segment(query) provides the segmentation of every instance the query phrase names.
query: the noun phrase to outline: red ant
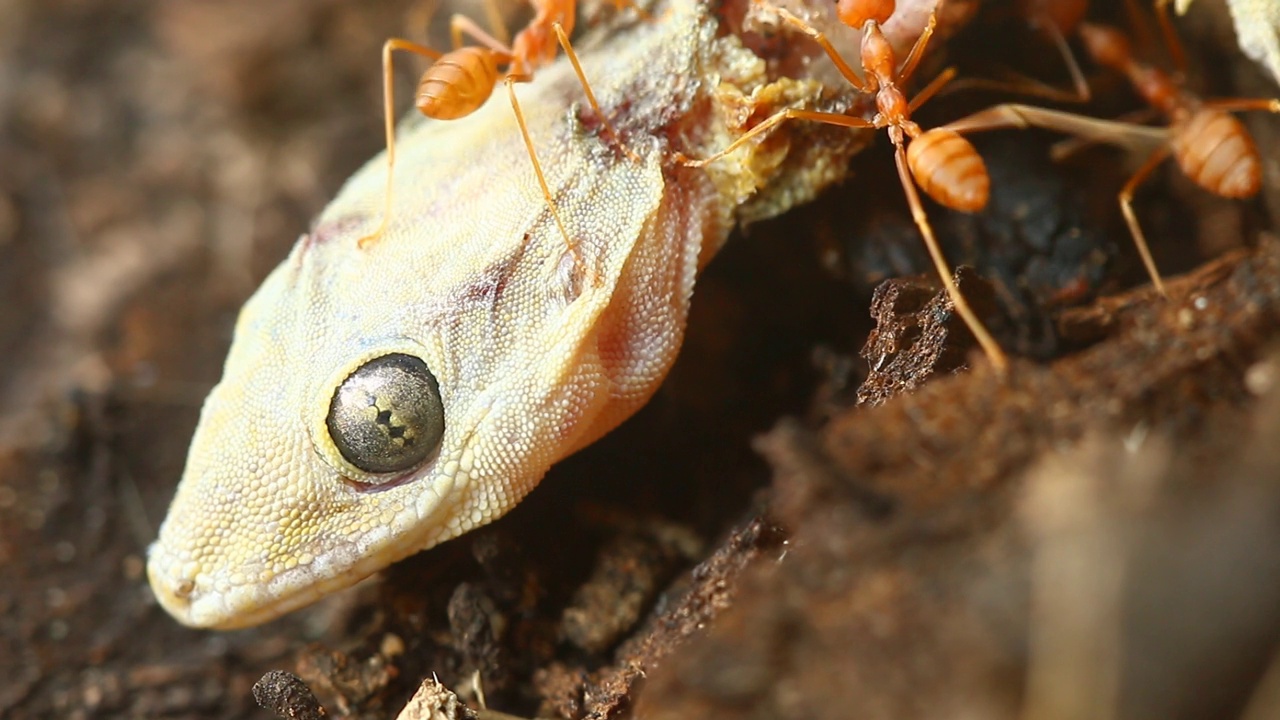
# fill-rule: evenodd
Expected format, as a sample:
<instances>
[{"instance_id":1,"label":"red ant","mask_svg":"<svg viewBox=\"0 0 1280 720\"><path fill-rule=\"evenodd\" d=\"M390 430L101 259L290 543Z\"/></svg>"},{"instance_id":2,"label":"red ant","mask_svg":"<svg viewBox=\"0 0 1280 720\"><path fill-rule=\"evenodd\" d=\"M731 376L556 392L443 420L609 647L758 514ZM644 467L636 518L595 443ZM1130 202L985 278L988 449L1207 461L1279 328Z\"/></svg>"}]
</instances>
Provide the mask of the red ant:
<instances>
[{"instance_id":1,"label":"red ant","mask_svg":"<svg viewBox=\"0 0 1280 720\"><path fill-rule=\"evenodd\" d=\"M1131 146L1145 142L1157 146L1117 195L1122 211L1142 259L1156 289L1164 296L1168 294L1132 207L1134 192L1166 158L1172 155L1183 173L1202 188L1225 198L1249 198L1261 190L1261 158L1249 131L1229 112L1247 110L1264 110L1280 114L1280 99L1231 98L1205 101L1185 89L1180 80L1157 68L1134 59L1126 36L1115 28L1083 22L1078 30L1086 49L1096 63L1127 75L1137 93L1168 121L1164 127L1150 127L1131 123L1100 120L1070 113L1017 104L999 105L943 127L964 133L996 129L1038 127L1071 134L1093 141ZM1158 0L1156 5L1173 57L1184 57L1167 15L1167 0Z\"/></svg>"},{"instance_id":2,"label":"red ant","mask_svg":"<svg viewBox=\"0 0 1280 720\"><path fill-rule=\"evenodd\" d=\"M374 232L358 241L362 247L381 235L389 224L395 156L393 51L407 51L432 59L434 63L421 75L416 96L416 108L426 117L442 120L460 119L476 111L490 98L501 76L538 181L554 220L576 260L576 245L570 238L560 217L539 161L514 89L516 83L530 82L536 68L554 59L557 44L551 41L552 34L570 60L585 92L589 104L601 122L604 133L616 139L617 134L601 110L569 41L575 19L576 0L530 0L536 14L509 46L490 35L465 16L453 15L450 26L454 50L442 53L424 45L400 38L387 39L383 47L384 116L388 166L386 196L382 220ZM478 42L480 46L462 46L464 34ZM507 72L502 76L498 68L504 65Z\"/></svg>"},{"instance_id":3,"label":"red ant","mask_svg":"<svg viewBox=\"0 0 1280 720\"><path fill-rule=\"evenodd\" d=\"M939 76L909 102L902 88L915 71L936 25L936 11L899 68L894 52L880 29L896 9L894 0L838 0L837 15L844 24L862 31L861 62L867 80L860 79L822 32L783 9L776 9L781 17L814 40L825 51L845 79L859 91L875 95L878 112L872 120L843 114L790 108L777 112L713 155L700 160L683 160L697 167L715 161L786 120L802 119L852 128L886 128L895 147L895 164L914 220L921 233L936 270L956 310L998 371L1004 371L1009 363L1006 356L957 287L925 213L916 185L941 205L965 212L976 212L984 208L988 202L990 179L983 161L972 144L956 132L943 128L924 131L909 117L953 76L951 70Z\"/></svg>"}]
</instances>

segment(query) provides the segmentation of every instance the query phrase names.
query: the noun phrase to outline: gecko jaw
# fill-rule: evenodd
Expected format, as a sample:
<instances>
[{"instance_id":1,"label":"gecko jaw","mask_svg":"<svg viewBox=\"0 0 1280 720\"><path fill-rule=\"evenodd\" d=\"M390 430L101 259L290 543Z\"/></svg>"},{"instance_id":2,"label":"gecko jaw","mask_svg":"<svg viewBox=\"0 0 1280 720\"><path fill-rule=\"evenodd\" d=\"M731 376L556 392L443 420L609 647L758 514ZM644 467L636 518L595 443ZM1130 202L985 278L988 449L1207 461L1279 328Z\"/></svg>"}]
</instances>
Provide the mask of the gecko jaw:
<instances>
[{"instance_id":1,"label":"gecko jaw","mask_svg":"<svg viewBox=\"0 0 1280 720\"><path fill-rule=\"evenodd\" d=\"M332 566L339 565L335 554L318 557L311 564L299 565L274 575L267 581L231 583L225 570L214 574L193 571L157 543L150 550L147 569L150 581L160 605L181 623L190 627L226 630L256 625L312 603L327 594L354 584L377 571L383 565L358 561L354 547L344 553L352 563L344 570L332 572Z\"/></svg>"},{"instance_id":2,"label":"gecko jaw","mask_svg":"<svg viewBox=\"0 0 1280 720\"><path fill-rule=\"evenodd\" d=\"M458 533L445 526L437 526L428 536L396 534L390 526L384 526L354 542L341 544L283 571L272 573L247 569L214 568L208 572L158 542L149 548L147 568L150 583L161 606L182 624L193 628L227 630L258 625L311 604L328 595L352 586L402 558L454 537ZM416 511L410 510L415 520L398 519L392 526L411 527L417 523ZM443 502L436 502L431 509L449 513Z\"/></svg>"}]
</instances>

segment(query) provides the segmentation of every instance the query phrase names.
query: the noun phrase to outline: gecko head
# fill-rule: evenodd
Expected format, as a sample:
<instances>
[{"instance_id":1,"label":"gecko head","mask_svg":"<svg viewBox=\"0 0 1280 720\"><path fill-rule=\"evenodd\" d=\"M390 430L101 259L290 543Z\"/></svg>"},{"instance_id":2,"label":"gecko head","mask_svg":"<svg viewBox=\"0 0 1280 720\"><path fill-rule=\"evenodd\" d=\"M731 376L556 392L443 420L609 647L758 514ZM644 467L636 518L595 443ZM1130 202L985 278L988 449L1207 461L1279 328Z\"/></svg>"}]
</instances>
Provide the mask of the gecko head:
<instances>
[{"instance_id":1,"label":"gecko head","mask_svg":"<svg viewBox=\"0 0 1280 720\"><path fill-rule=\"evenodd\" d=\"M610 288L590 288L574 299L550 293L556 260L515 245L510 253L464 269L437 257L433 267L407 266L404 277L387 279L387 260L353 255L327 258L303 242L243 309L222 378L205 402L177 493L148 557L148 576L161 606L186 625L224 629L255 625L307 604L370 575L397 560L494 520L523 499L554 461L576 449L611 396L612 384L593 339ZM416 289L412 294L371 292L373 265L381 265L376 282ZM413 284L431 271L439 291L427 293Z\"/></svg>"},{"instance_id":2,"label":"gecko head","mask_svg":"<svg viewBox=\"0 0 1280 720\"><path fill-rule=\"evenodd\" d=\"M230 628L256 624L309 603L331 591L352 584L420 546L447 538L451 525L447 520L434 526L435 538L422 539L412 532L419 520L448 515L454 487L467 484L468 448L464 438L448 436L443 393L430 366L432 351L406 338L370 344L316 379L306 380L308 364L277 345L253 341L256 331L249 327L248 347L233 349L224 378L206 400L180 488L147 562L150 581L162 606L183 623L197 627Z\"/></svg>"},{"instance_id":3,"label":"gecko head","mask_svg":"<svg viewBox=\"0 0 1280 720\"><path fill-rule=\"evenodd\" d=\"M490 102L463 122L424 122L401 133L394 202L383 231L367 242L387 210L387 163L377 157L354 177L242 310L221 379L204 403L178 489L148 555L148 577L161 606L186 625L225 629L262 623L357 582L392 563L499 518L531 491L550 466L615 426L647 400L675 359L705 233L728 228L730 216L716 189L694 172L678 193L668 186L657 144L646 144L639 164L601 151L600 138L565 120L566 98L577 98L582 90L571 66L545 67L531 87L524 119L546 153L545 180L556 196L557 217L530 171L530 153L508 103ZM613 104L632 84L618 84ZM623 62L604 52L599 61Z\"/></svg>"},{"instance_id":4,"label":"gecko head","mask_svg":"<svg viewBox=\"0 0 1280 720\"><path fill-rule=\"evenodd\" d=\"M458 442L442 453L446 426L440 387L426 362L424 349L403 341L366 352L323 383L319 395L329 397L319 427L303 414L284 410L306 383L293 383L274 370L268 352L249 374L226 378L207 399L180 490L148 562L150 580L163 607L186 624L198 627L228 628L254 624L309 603L335 589L354 582L414 548L399 528L414 527L418 518L446 511L441 500L465 471Z\"/></svg>"}]
</instances>

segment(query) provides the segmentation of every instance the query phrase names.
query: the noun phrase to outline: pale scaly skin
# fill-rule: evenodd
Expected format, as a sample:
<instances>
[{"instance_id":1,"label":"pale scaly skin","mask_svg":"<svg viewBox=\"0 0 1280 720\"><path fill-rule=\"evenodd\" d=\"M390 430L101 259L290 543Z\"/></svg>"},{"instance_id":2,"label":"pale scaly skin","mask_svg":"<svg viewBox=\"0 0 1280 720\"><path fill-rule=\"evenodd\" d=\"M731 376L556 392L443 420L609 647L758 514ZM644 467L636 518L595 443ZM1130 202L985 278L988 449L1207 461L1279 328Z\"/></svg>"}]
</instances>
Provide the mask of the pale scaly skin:
<instances>
[{"instance_id":1,"label":"pale scaly skin","mask_svg":"<svg viewBox=\"0 0 1280 720\"><path fill-rule=\"evenodd\" d=\"M1236 30L1238 45L1244 54L1267 69L1275 80L1280 84L1280 0L1226 0ZM1175 8L1179 14L1184 13L1193 0L1175 0Z\"/></svg>"},{"instance_id":2,"label":"pale scaly skin","mask_svg":"<svg viewBox=\"0 0 1280 720\"><path fill-rule=\"evenodd\" d=\"M508 511L534 487L550 466L616 426L649 399L670 367L680 345L696 273L728 236L737 208L768 179L769 163L747 152L703 171L674 163L674 149L702 155L729 142L719 98L764 89L764 64L731 37L716 38L716 23L701 4L679 0L582 53L585 70L604 107L641 161L629 160L598 131L575 76L563 59L540 70L533 84L516 86L547 177L568 232L579 241L585 275L576 269L538 187L503 88L476 114L458 121L406 123L400 130L393 210L386 234L363 249L356 242L377 226L383 206L386 160L379 155L354 176L242 310L222 379L205 402L180 485L148 560L148 578L161 604L183 624L233 629L266 621L349 585L404 557L488 523ZM421 357L438 380L446 419L442 446L433 460L380 486L344 460L328 436L325 419L336 386L365 361L393 351Z\"/></svg>"}]
</instances>

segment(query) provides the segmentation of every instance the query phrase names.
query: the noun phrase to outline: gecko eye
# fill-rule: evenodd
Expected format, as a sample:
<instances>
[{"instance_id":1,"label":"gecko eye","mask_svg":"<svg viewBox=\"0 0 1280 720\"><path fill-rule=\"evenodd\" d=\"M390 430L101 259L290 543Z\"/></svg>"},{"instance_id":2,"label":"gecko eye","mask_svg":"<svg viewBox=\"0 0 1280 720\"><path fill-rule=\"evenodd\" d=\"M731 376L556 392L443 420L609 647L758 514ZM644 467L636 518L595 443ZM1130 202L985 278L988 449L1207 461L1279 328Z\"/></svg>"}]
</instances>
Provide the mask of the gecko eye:
<instances>
[{"instance_id":1,"label":"gecko eye","mask_svg":"<svg viewBox=\"0 0 1280 720\"><path fill-rule=\"evenodd\" d=\"M428 458L438 447L444 432L444 414L437 381L423 361L410 355L397 353L374 358L356 369L338 387L331 401L326 423L330 435L342 456L355 467L368 473L388 473L408 470Z\"/></svg>"}]
</instances>

